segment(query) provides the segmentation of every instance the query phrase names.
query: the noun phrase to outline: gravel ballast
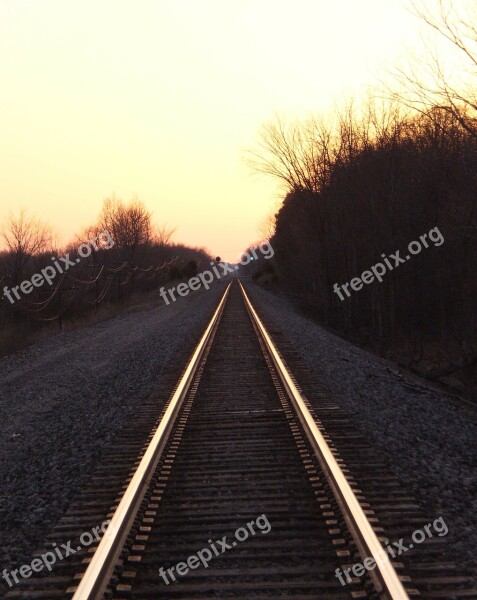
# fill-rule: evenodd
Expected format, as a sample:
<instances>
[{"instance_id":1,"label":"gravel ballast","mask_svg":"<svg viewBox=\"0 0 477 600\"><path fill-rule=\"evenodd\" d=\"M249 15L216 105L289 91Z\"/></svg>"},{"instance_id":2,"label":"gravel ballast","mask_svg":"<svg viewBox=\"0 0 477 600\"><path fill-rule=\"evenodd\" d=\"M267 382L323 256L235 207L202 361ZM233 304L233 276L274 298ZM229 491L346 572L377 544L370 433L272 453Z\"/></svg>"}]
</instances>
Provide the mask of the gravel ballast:
<instances>
[{"instance_id":1,"label":"gravel ballast","mask_svg":"<svg viewBox=\"0 0 477 600\"><path fill-rule=\"evenodd\" d=\"M137 310L94 326L73 332L60 334L0 361L0 570L15 568L30 561L46 534L64 513L73 497L85 484L112 438L134 415L135 410L159 386L168 367L191 352L225 287L218 285L209 291L184 298L168 306ZM258 312L272 332L279 332L310 370L316 374L339 404L353 419L355 425L432 518L444 517L449 529L448 542L453 561L477 571L473 545L477 528L475 513L477 508L475 445L477 424L475 408L431 387L387 361L355 347L302 315L287 299L247 283L247 288ZM313 395L306 390L312 404Z\"/></svg>"},{"instance_id":2,"label":"gravel ballast","mask_svg":"<svg viewBox=\"0 0 477 600\"><path fill-rule=\"evenodd\" d=\"M0 361L0 570L14 568L31 561L32 554L42 542L46 534L65 511L72 497L84 484L100 460L102 451L145 399L161 385L162 375L175 360L185 362L210 318L224 286L218 285L207 292L198 293L169 304L150 309L136 309L92 327L57 335Z\"/></svg>"},{"instance_id":3,"label":"gravel ballast","mask_svg":"<svg viewBox=\"0 0 477 600\"><path fill-rule=\"evenodd\" d=\"M476 407L438 390L415 376L400 369L393 363L362 350L303 316L287 298L248 283L247 291L265 325L274 332L278 332L311 371L319 377L338 405L351 416L356 427L367 439L378 456L386 461L392 471L432 518L444 517L449 530L447 537L449 556L455 563L468 567L477 579L477 561L474 546L477 533L477 467L476 454L477 428ZM313 395L306 389L309 401L313 404Z\"/></svg>"}]
</instances>

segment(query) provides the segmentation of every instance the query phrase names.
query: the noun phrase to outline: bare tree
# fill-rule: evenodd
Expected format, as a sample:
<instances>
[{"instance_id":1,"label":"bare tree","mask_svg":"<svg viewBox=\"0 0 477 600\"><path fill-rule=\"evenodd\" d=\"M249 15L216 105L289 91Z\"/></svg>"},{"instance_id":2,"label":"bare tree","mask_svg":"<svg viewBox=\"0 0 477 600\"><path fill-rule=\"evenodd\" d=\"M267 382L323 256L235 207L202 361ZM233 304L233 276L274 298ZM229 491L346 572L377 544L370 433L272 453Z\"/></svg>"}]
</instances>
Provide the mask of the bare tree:
<instances>
[{"instance_id":1,"label":"bare tree","mask_svg":"<svg viewBox=\"0 0 477 600\"><path fill-rule=\"evenodd\" d=\"M53 241L51 230L44 224L35 218L30 216L22 209L17 216L11 214L1 233L1 235L11 258L11 277L16 285L22 280L25 269L29 261L34 257L46 251L52 247Z\"/></svg>"},{"instance_id":2,"label":"bare tree","mask_svg":"<svg viewBox=\"0 0 477 600\"><path fill-rule=\"evenodd\" d=\"M407 106L418 111L437 123L436 117L443 111L448 113L472 136L477 137L477 9L474 2L462 2L458 10L453 0L435 0L433 8L429 8L429 2L422 0L412 0L413 13L436 34L438 39L444 41L447 48L454 51L452 55L461 60L462 68L452 70L436 49L427 48L427 55L420 59L415 58L407 67L396 69L393 74L399 86L399 90L391 90L394 97L398 99Z\"/></svg>"},{"instance_id":3,"label":"bare tree","mask_svg":"<svg viewBox=\"0 0 477 600\"><path fill-rule=\"evenodd\" d=\"M256 150L249 151L249 166L256 172L273 176L284 184L286 191L313 190L317 187L317 173L318 157L326 154L326 148L321 147L321 153L319 147L329 135L328 131L321 139L316 134L319 130L316 123L286 123L278 116L275 121L264 126L261 131L261 138Z\"/></svg>"},{"instance_id":4,"label":"bare tree","mask_svg":"<svg viewBox=\"0 0 477 600\"><path fill-rule=\"evenodd\" d=\"M116 248L123 252L125 258L132 262L136 260L140 252L145 246L151 242L153 231L151 221L151 213L147 210L142 202L137 199L133 199L128 204L114 197L105 200L100 218L99 227L109 232L114 240Z\"/></svg>"},{"instance_id":5,"label":"bare tree","mask_svg":"<svg viewBox=\"0 0 477 600\"><path fill-rule=\"evenodd\" d=\"M161 263L165 261L167 257L167 250L171 245L172 241L172 237L174 233L175 229L173 228L168 228L165 226L153 226L151 241L154 247L154 253L157 258Z\"/></svg>"},{"instance_id":6,"label":"bare tree","mask_svg":"<svg viewBox=\"0 0 477 600\"><path fill-rule=\"evenodd\" d=\"M153 231L152 240L155 245L161 246L165 246L170 245L172 237L175 231L175 228L170 229L165 226L154 226Z\"/></svg>"},{"instance_id":7,"label":"bare tree","mask_svg":"<svg viewBox=\"0 0 477 600\"><path fill-rule=\"evenodd\" d=\"M278 207L265 216L262 220L259 226L259 230L265 240L270 240L273 236L275 232L276 224L276 218L275 214L278 210Z\"/></svg>"},{"instance_id":8,"label":"bare tree","mask_svg":"<svg viewBox=\"0 0 477 600\"><path fill-rule=\"evenodd\" d=\"M249 151L248 165L256 172L272 176L284 184L285 192L299 192L304 190L317 193L329 184L333 169L336 164L343 164L368 145L372 136L370 126L372 122L370 117L372 113L377 118L378 113L386 111L382 106L379 111L374 101L368 100L363 114L358 115L352 102L337 111L335 116L328 119L313 117L306 120L287 123L279 117L261 129L259 142L256 149Z\"/></svg>"}]
</instances>

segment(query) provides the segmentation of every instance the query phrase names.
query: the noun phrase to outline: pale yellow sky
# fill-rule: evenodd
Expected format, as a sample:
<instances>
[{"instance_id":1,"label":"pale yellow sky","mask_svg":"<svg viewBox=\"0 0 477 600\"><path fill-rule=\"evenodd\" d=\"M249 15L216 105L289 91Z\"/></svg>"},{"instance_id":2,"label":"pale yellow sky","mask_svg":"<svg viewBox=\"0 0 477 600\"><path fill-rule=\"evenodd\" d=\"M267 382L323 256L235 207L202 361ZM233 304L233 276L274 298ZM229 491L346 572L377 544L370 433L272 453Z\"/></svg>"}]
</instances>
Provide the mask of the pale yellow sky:
<instances>
[{"instance_id":1,"label":"pale yellow sky","mask_svg":"<svg viewBox=\"0 0 477 600\"><path fill-rule=\"evenodd\" d=\"M95 220L104 198L112 194L129 200L135 193L153 211L156 222L176 228L175 240L205 247L231 261L249 243L260 238L259 224L280 195L275 182L252 176L244 160L245 149L257 141L259 127L277 113L299 117L331 107L335 101L358 93L371 84L384 65L399 61L405 48L417 43L419 25L399 0L154 0L0 0L0 226L10 210L22 207L53 225L61 243Z\"/></svg>"}]
</instances>

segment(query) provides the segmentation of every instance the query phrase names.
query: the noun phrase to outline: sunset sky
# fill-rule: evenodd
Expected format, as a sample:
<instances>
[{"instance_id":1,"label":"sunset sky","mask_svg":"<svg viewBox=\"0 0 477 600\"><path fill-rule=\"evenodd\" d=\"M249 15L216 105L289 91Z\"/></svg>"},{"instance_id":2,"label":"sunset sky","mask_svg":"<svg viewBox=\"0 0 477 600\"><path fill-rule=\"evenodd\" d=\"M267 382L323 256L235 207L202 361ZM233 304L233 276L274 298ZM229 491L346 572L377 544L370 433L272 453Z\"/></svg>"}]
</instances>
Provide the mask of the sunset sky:
<instances>
[{"instance_id":1,"label":"sunset sky","mask_svg":"<svg viewBox=\"0 0 477 600\"><path fill-rule=\"evenodd\" d=\"M95 220L104 198L113 194L127 200L136 195L147 204L157 223L176 228L175 240L206 247L212 252L232 261L244 247L260 238L259 225L281 196L276 182L252 175L245 161L245 150L256 145L259 127L277 114L299 118L331 108L335 102L359 94L418 43L420 24L399 0L145 0L0 0L0 225L11 210L23 207L52 225L61 244Z\"/></svg>"}]
</instances>

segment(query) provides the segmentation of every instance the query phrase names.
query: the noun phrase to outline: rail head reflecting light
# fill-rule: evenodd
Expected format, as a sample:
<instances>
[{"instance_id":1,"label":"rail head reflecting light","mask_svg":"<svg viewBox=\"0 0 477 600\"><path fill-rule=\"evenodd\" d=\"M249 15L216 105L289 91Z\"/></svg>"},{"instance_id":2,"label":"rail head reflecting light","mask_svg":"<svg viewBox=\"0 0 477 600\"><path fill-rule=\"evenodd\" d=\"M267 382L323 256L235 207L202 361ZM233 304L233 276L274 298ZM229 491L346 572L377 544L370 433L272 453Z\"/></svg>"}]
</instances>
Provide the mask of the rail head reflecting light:
<instances>
[{"instance_id":1,"label":"rail head reflecting light","mask_svg":"<svg viewBox=\"0 0 477 600\"><path fill-rule=\"evenodd\" d=\"M232 283L229 283L212 318L198 344L147 448L73 596L73 600L99 600L103 597L117 561L160 457L166 445L170 433L196 374L214 330L218 323ZM269 352L279 376L294 406L340 505L345 519L363 557L373 557L378 565L370 574L380 596L393 600L410 600L387 555L379 541L353 492L294 383L292 378L252 305L240 281L238 281L248 310Z\"/></svg>"},{"instance_id":2,"label":"rail head reflecting light","mask_svg":"<svg viewBox=\"0 0 477 600\"><path fill-rule=\"evenodd\" d=\"M239 279L240 287L249 313L253 321L260 332L277 371L319 460L321 465L328 477L330 484L339 503L344 517L357 545L363 560L371 556L376 563L376 568L369 573L378 591L390 600L409 600L409 596L405 590L390 560L387 552L379 541L359 502L305 403L279 353L272 341L266 329L254 309L242 284Z\"/></svg>"},{"instance_id":3,"label":"rail head reflecting light","mask_svg":"<svg viewBox=\"0 0 477 600\"><path fill-rule=\"evenodd\" d=\"M232 283L229 283L216 310L187 365L186 369L150 442L98 546L73 596L73 600L98 600L102 598L128 534L168 438L170 432L199 366L203 355L225 304Z\"/></svg>"}]
</instances>

